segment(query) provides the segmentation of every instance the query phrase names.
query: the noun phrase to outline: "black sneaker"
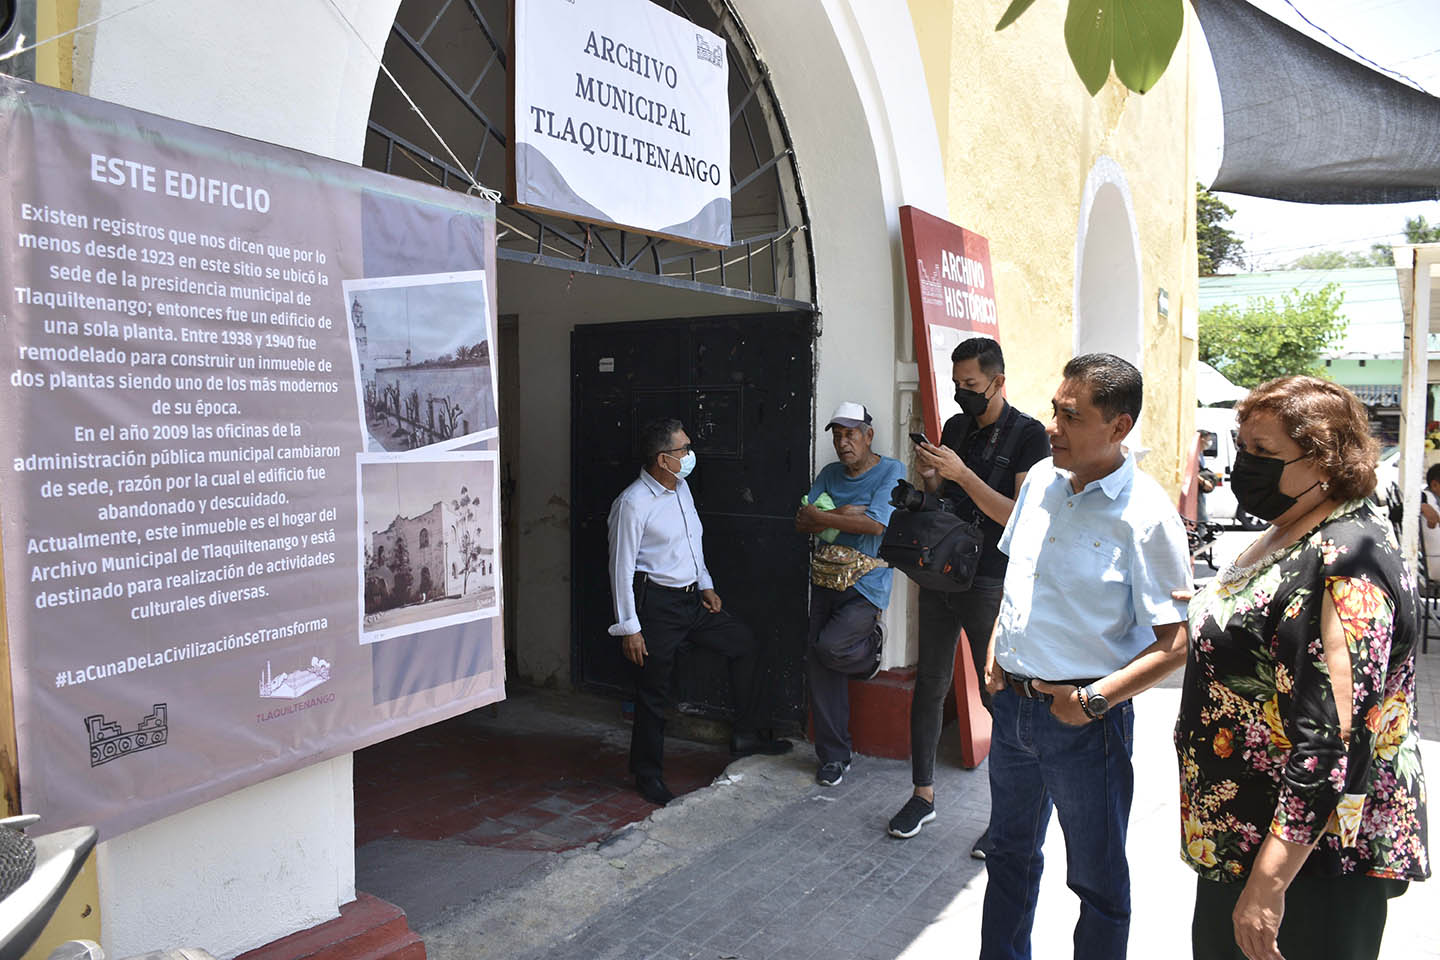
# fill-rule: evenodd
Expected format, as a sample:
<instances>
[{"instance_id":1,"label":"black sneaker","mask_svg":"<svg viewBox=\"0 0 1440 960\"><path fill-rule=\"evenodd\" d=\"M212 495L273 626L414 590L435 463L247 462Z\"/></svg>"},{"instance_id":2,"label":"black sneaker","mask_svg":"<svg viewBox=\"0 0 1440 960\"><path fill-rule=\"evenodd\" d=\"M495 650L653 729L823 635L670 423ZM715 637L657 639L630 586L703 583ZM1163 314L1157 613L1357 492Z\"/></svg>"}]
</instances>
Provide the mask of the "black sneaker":
<instances>
[{"instance_id":1,"label":"black sneaker","mask_svg":"<svg viewBox=\"0 0 1440 960\"><path fill-rule=\"evenodd\" d=\"M823 786L836 786L842 782L845 771L849 769L850 762L831 761L822 764L817 771L816 782Z\"/></svg>"},{"instance_id":2,"label":"black sneaker","mask_svg":"<svg viewBox=\"0 0 1440 960\"><path fill-rule=\"evenodd\" d=\"M897 814L888 823L888 834L898 838L909 838L917 835L925 824L936 819L934 804L918 796L912 796Z\"/></svg>"},{"instance_id":3,"label":"black sneaker","mask_svg":"<svg viewBox=\"0 0 1440 960\"><path fill-rule=\"evenodd\" d=\"M864 681L872 680L881 671L885 634L883 622L877 619L874 630L876 637L876 646L873 661L869 669L856 674L855 678Z\"/></svg>"},{"instance_id":4,"label":"black sneaker","mask_svg":"<svg viewBox=\"0 0 1440 960\"><path fill-rule=\"evenodd\" d=\"M988 852L993 849L990 837L988 825L985 830L972 846L970 855L973 859L982 860L982 861L987 859Z\"/></svg>"}]
</instances>

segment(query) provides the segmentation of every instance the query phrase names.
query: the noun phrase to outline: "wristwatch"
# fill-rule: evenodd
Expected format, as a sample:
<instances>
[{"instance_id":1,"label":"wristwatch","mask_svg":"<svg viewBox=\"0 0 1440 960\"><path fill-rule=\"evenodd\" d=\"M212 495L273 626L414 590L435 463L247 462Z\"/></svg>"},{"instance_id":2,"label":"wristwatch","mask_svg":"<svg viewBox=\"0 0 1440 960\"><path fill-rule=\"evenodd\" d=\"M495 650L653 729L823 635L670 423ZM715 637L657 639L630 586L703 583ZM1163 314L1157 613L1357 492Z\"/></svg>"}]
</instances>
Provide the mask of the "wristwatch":
<instances>
[{"instance_id":1,"label":"wristwatch","mask_svg":"<svg viewBox=\"0 0 1440 960\"><path fill-rule=\"evenodd\" d=\"M1092 683L1079 690L1079 697L1082 710L1092 719L1101 719L1109 709L1110 705L1106 697L1095 689Z\"/></svg>"}]
</instances>

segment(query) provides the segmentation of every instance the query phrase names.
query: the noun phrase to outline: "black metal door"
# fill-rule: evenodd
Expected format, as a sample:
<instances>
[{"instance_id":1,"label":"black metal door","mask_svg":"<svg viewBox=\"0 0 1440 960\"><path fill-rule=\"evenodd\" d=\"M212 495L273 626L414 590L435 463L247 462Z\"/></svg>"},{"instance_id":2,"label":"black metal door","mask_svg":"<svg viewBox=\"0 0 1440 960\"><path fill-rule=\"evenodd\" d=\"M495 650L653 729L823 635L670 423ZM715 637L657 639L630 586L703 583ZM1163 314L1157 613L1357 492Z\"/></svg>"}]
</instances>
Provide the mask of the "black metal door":
<instances>
[{"instance_id":1,"label":"black metal door","mask_svg":"<svg viewBox=\"0 0 1440 960\"><path fill-rule=\"evenodd\" d=\"M807 539L793 531L793 514L811 479L813 368L813 316L800 313L628 322L577 327L572 334L572 678L582 688L624 695L631 689L618 641L607 634L614 617L608 582L607 518L612 499L637 476L636 441L640 427L657 416L681 418L694 444L699 464L689 480L703 524L706 561L725 606L753 627L767 652L775 725L793 729L802 724L804 712L803 658L807 612ZM674 695L682 710L713 716L727 715L731 701L724 666L718 658L698 653L677 667Z\"/></svg>"}]
</instances>

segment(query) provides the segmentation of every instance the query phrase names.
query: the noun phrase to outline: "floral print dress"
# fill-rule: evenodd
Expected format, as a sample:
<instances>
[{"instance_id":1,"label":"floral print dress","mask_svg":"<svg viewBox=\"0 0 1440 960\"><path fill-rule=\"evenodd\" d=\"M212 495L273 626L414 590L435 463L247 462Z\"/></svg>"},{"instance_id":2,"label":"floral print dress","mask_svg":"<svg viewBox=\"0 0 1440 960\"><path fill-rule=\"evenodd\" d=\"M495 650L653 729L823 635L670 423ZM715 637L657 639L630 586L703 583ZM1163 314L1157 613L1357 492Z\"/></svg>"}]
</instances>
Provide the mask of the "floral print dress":
<instances>
[{"instance_id":1,"label":"floral print dress","mask_svg":"<svg viewBox=\"0 0 1440 960\"><path fill-rule=\"evenodd\" d=\"M1416 577L1405 568L1389 523L1366 501L1353 501L1338 508L1311 533L1249 569L1228 568L1196 595L1190 606L1190 645L1175 741L1181 773L1182 859L1205 879L1243 882L1267 832L1297 843L1317 843L1302 872L1327 876L1354 874L1416 881L1429 877L1424 786L1415 709ZM1350 654L1353 692L1350 746L1342 742L1335 698L1321 642L1321 610L1326 594L1333 600Z\"/></svg>"}]
</instances>

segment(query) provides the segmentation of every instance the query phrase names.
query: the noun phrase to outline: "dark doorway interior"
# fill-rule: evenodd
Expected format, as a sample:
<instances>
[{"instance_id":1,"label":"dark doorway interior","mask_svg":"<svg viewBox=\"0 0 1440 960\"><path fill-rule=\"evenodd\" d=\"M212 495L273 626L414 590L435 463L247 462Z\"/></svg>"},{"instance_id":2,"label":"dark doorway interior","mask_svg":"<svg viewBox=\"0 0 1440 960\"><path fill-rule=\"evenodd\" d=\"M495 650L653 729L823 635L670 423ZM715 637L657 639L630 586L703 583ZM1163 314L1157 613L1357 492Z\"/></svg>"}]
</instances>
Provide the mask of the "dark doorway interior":
<instances>
[{"instance_id":1,"label":"dark doorway interior","mask_svg":"<svg viewBox=\"0 0 1440 960\"><path fill-rule=\"evenodd\" d=\"M614 619L608 583L607 518L612 499L637 475L635 448L639 427L656 416L677 416L693 440L699 463L689 481L705 530L706 561L727 608L751 625L769 652L774 725L784 730L800 729L804 715L803 657L806 621L807 541L792 530L794 512L811 479L813 371L813 316L805 312L584 325L572 332L572 679L582 689L626 696L631 684L618 644L606 631ZM722 662L701 653L679 662L674 694L683 711L715 717L728 715L731 700Z\"/></svg>"}]
</instances>

